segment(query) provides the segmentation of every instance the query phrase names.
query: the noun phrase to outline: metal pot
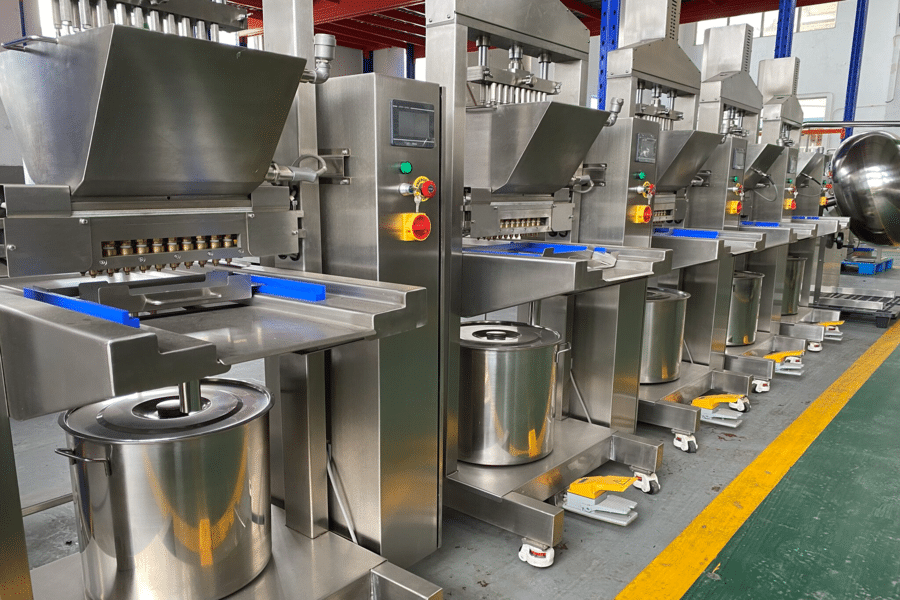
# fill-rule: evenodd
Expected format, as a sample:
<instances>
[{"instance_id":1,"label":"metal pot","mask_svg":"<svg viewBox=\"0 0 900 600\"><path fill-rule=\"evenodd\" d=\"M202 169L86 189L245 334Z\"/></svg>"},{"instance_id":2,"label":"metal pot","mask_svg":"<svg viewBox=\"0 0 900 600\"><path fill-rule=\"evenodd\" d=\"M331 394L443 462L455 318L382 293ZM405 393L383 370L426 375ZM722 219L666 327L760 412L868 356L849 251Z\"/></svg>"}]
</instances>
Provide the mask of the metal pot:
<instances>
[{"instance_id":1,"label":"metal pot","mask_svg":"<svg viewBox=\"0 0 900 600\"><path fill-rule=\"evenodd\" d=\"M691 295L681 291L658 288L647 288L640 374L640 383L644 384L674 381L680 377L687 302Z\"/></svg>"},{"instance_id":2,"label":"metal pot","mask_svg":"<svg viewBox=\"0 0 900 600\"><path fill-rule=\"evenodd\" d=\"M755 342L757 332L762 288L763 274L746 271L735 271L733 279L733 285L726 341L728 346L734 346L749 345Z\"/></svg>"},{"instance_id":3,"label":"metal pot","mask_svg":"<svg viewBox=\"0 0 900 600\"><path fill-rule=\"evenodd\" d=\"M800 300L803 282L806 261L807 257L799 257L789 256L787 259L787 265L783 298L782 315L794 315L798 313L800 306Z\"/></svg>"},{"instance_id":4,"label":"metal pot","mask_svg":"<svg viewBox=\"0 0 900 600\"><path fill-rule=\"evenodd\" d=\"M549 454L553 447L553 424L557 367L556 363L561 341L559 334L548 329L516 322L465 322L461 328L461 388L459 412L459 460L485 465L511 465L532 462Z\"/></svg>"},{"instance_id":5,"label":"metal pot","mask_svg":"<svg viewBox=\"0 0 900 600\"><path fill-rule=\"evenodd\" d=\"M267 565L271 552L268 428L269 393L263 388L246 383L212 379L201 382L202 409L187 416L178 411L178 389L172 388L122 397L72 410L59 417L67 436L68 448L56 451L70 459L86 597L91 600L217 600L234 593L252 581Z\"/></svg>"}]
</instances>

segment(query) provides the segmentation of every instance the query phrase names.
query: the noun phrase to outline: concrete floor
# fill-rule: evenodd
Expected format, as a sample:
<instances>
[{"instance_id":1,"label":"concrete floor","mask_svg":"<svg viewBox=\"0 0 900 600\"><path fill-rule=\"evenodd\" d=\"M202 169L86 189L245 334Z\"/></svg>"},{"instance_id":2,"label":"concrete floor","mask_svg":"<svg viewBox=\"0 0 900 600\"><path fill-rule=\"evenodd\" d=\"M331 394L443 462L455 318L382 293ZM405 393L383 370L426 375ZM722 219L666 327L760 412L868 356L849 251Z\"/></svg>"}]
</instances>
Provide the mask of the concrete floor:
<instances>
[{"instance_id":1,"label":"concrete floor","mask_svg":"<svg viewBox=\"0 0 900 600\"><path fill-rule=\"evenodd\" d=\"M639 427L638 435L666 443L663 469L658 473L663 491L650 497L633 488L623 495L638 502L638 519L626 529L567 514L563 544L557 548L556 565L543 571L521 563L516 556L520 541L516 536L450 510L445 510L442 548L410 570L445 588L445 597L482 599L578 598L611 599L647 565L740 471L884 332L870 320L850 318L843 327L844 341L827 344L822 354L806 354L807 371L801 378L778 376L769 393L752 397L753 409L737 431L704 424L697 437L701 447L697 454L684 454L673 447L669 431L650 427ZM53 449L65 445L54 415L12 425L19 480L24 505L71 492L66 460L53 454ZM78 551L72 504L68 504L25 518L30 564L34 568ZM869 277L843 275L841 285L900 291L900 269ZM262 376L259 363L232 370L229 376L260 380ZM625 467L611 463L599 469L598 474L630 474Z\"/></svg>"}]
</instances>

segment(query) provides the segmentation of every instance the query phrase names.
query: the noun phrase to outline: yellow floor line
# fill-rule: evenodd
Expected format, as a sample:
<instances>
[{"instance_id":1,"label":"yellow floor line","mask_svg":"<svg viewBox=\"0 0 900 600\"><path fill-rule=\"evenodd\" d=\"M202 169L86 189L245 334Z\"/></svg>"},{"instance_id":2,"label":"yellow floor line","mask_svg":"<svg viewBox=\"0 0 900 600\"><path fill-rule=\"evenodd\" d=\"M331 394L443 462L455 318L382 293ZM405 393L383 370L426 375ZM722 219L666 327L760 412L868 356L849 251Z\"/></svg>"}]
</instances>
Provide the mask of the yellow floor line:
<instances>
[{"instance_id":1,"label":"yellow floor line","mask_svg":"<svg viewBox=\"0 0 900 600\"><path fill-rule=\"evenodd\" d=\"M896 323L884 334L785 430L710 503L671 544L667 547L617 596L615 600L665 600L681 598L716 557L736 532L816 438L890 354L900 345L900 323Z\"/></svg>"}]
</instances>

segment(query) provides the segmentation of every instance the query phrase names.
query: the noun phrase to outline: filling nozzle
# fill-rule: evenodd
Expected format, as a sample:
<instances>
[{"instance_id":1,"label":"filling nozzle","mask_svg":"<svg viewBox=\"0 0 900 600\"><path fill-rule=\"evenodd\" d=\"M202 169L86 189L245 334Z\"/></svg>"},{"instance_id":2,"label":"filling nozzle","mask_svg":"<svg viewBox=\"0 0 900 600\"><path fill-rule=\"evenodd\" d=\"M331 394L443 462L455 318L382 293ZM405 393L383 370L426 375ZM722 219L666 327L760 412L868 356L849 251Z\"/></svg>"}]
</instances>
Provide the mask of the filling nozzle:
<instances>
[{"instance_id":1,"label":"filling nozzle","mask_svg":"<svg viewBox=\"0 0 900 600\"><path fill-rule=\"evenodd\" d=\"M304 182L313 183L317 182L318 178L327 171L327 166L326 162L322 157L317 155L308 154L306 155L301 155L295 163L295 165L283 166L273 162L270 166L265 178L265 180L275 185L290 185ZM314 169L298 166L301 161L312 158L318 162L319 168L314 170Z\"/></svg>"},{"instance_id":2,"label":"filling nozzle","mask_svg":"<svg viewBox=\"0 0 900 600\"><path fill-rule=\"evenodd\" d=\"M619 116L624 105L624 99L614 97L610 99L610 105L609 110L611 114L606 124L607 127L612 127L616 123Z\"/></svg>"},{"instance_id":3,"label":"filling nozzle","mask_svg":"<svg viewBox=\"0 0 900 600\"><path fill-rule=\"evenodd\" d=\"M332 35L319 33L315 35L314 42L315 70L306 69L302 77L302 82L307 83L321 84L329 79L331 71L331 64L335 56L336 38Z\"/></svg>"}]
</instances>

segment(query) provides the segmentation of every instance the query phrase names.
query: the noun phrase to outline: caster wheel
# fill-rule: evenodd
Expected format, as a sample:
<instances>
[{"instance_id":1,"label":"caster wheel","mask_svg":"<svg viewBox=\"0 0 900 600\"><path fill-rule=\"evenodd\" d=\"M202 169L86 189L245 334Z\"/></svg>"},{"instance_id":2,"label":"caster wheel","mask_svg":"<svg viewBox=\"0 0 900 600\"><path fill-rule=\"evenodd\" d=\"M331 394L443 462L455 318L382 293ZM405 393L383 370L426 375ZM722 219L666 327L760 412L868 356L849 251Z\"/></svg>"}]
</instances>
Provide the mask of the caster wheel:
<instances>
[{"instance_id":1,"label":"caster wheel","mask_svg":"<svg viewBox=\"0 0 900 600\"><path fill-rule=\"evenodd\" d=\"M685 451L688 453L696 453L698 449L696 442L692 441L688 442L688 449ZM653 493L655 492L650 492Z\"/></svg>"},{"instance_id":2,"label":"caster wheel","mask_svg":"<svg viewBox=\"0 0 900 600\"><path fill-rule=\"evenodd\" d=\"M764 393L770 391L770 382L762 380L756 380L752 382L753 388L754 393Z\"/></svg>"},{"instance_id":3,"label":"caster wheel","mask_svg":"<svg viewBox=\"0 0 900 600\"><path fill-rule=\"evenodd\" d=\"M818 342L809 342L807 346L807 350L811 352L821 352L823 348L822 344Z\"/></svg>"},{"instance_id":4,"label":"caster wheel","mask_svg":"<svg viewBox=\"0 0 900 600\"><path fill-rule=\"evenodd\" d=\"M695 453L698 447L696 439L693 435L681 434L676 434L673 443L675 447L686 453Z\"/></svg>"},{"instance_id":5,"label":"caster wheel","mask_svg":"<svg viewBox=\"0 0 900 600\"><path fill-rule=\"evenodd\" d=\"M541 568L545 568L549 567L554 563L555 555L555 550L551 547L545 547L539 544L524 541L519 551L518 556L520 560L534 567Z\"/></svg>"},{"instance_id":6,"label":"caster wheel","mask_svg":"<svg viewBox=\"0 0 900 600\"><path fill-rule=\"evenodd\" d=\"M661 489L657 475L654 473L649 474L643 473L635 473L636 480L633 485L645 493L651 495L658 493Z\"/></svg>"},{"instance_id":7,"label":"caster wheel","mask_svg":"<svg viewBox=\"0 0 900 600\"><path fill-rule=\"evenodd\" d=\"M655 482L650 482L650 489L647 493L650 495L654 495L658 493L661 489L659 483Z\"/></svg>"},{"instance_id":8,"label":"caster wheel","mask_svg":"<svg viewBox=\"0 0 900 600\"><path fill-rule=\"evenodd\" d=\"M745 397L743 399L737 402L731 403L727 406L732 409L738 412L744 413L749 412L750 408L750 403Z\"/></svg>"}]
</instances>

